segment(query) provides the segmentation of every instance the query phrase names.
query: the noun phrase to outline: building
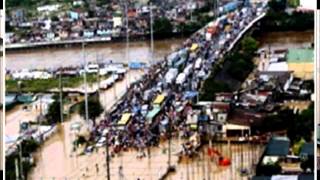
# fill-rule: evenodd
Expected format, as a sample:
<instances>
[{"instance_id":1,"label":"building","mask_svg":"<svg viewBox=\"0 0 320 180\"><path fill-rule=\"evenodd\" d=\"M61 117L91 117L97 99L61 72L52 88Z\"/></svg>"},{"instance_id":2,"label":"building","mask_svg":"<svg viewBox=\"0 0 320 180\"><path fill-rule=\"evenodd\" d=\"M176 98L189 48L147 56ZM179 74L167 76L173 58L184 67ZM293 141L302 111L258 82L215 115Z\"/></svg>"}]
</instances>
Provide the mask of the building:
<instances>
[{"instance_id":1,"label":"building","mask_svg":"<svg viewBox=\"0 0 320 180\"><path fill-rule=\"evenodd\" d=\"M300 2L300 8L309 10L313 10L316 9L317 5L317 1L309 0L299 0Z\"/></svg>"},{"instance_id":2,"label":"building","mask_svg":"<svg viewBox=\"0 0 320 180\"><path fill-rule=\"evenodd\" d=\"M291 180L314 180L314 175L312 174L304 174L300 175L283 175L267 176L256 176L251 179L253 180L278 180L282 179Z\"/></svg>"},{"instance_id":3,"label":"building","mask_svg":"<svg viewBox=\"0 0 320 180\"><path fill-rule=\"evenodd\" d=\"M301 146L297 149L300 152L294 153L294 146L291 146L290 140L286 137L274 136L268 142L256 168L256 176L280 176L284 177L290 175L293 179L299 175L304 174L308 175L312 175L314 167L314 143L310 143L302 142Z\"/></svg>"},{"instance_id":4,"label":"building","mask_svg":"<svg viewBox=\"0 0 320 180\"><path fill-rule=\"evenodd\" d=\"M313 49L290 49L288 50L287 59L288 67L288 71L293 71L294 76L303 79L307 80L313 78L314 60L314 54Z\"/></svg>"}]
</instances>

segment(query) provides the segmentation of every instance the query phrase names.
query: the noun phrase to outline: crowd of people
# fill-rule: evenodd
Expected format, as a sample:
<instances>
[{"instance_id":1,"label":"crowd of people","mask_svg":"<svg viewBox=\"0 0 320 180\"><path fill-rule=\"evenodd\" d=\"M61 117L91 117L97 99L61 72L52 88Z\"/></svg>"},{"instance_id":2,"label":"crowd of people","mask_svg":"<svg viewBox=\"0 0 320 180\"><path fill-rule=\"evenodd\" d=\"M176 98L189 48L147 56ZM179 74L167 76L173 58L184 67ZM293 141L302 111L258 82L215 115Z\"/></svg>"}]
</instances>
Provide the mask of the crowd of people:
<instances>
[{"instance_id":1,"label":"crowd of people","mask_svg":"<svg viewBox=\"0 0 320 180\"><path fill-rule=\"evenodd\" d=\"M166 139L177 135L189 137L194 133L185 121L187 116L192 110L192 99L195 96L186 96L187 92L196 92L201 87L201 83L208 77L213 66L217 61L226 52L230 45L236 38L241 30L258 16L257 7L241 7L235 11L224 15L218 18L214 23L217 29L217 33L210 39L206 38L206 33L210 25L198 31L188 39L178 51L182 49L188 49L185 61L177 69L182 74L189 64L193 67L189 74L186 74L187 79L181 84L176 84L175 81L168 83L166 80L166 74L173 65L168 63L168 59L155 64L151 67L141 80L131 85L128 89L126 94L115 107L115 108L106 114L105 119L100 122L94 129L91 134L91 140L97 141L101 138L107 136L106 144L113 148L112 152L116 153L129 148L134 148L142 152L142 157L144 157L144 152L147 147L159 145L162 139ZM148 119L146 113L142 113L142 106L147 105L149 112L156 108L160 108L159 113L155 115L152 119ZM119 128L117 123L121 118L124 113L130 113L130 118L123 128ZM159 96L165 96L163 103L155 104L154 101ZM195 61L200 58L202 59L200 68L195 68ZM182 107L182 111L178 111L177 103ZM233 27L227 31L225 29L229 26ZM240 27L240 22L244 23L244 26ZM205 76L199 76L199 74L205 74ZM107 128L107 133L104 133Z\"/></svg>"}]
</instances>

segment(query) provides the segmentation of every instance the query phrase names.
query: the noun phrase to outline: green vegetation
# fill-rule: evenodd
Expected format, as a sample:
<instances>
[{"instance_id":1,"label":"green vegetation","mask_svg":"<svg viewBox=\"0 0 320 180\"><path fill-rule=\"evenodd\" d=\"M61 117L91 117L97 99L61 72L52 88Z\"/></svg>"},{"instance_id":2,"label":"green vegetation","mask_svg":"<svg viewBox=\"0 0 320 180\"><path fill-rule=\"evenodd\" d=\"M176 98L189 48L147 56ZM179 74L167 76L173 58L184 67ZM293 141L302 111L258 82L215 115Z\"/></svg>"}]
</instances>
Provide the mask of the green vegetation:
<instances>
[{"instance_id":1,"label":"green vegetation","mask_svg":"<svg viewBox=\"0 0 320 180\"><path fill-rule=\"evenodd\" d=\"M89 97L88 100L88 118L92 120L95 126L95 122L96 118L100 116L100 115L103 111L103 107L98 98L94 97ZM85 117L85 101L82 101L80 104L79 109L79 113L84 119Z\"/></svg>"},{"instance_id":2,"label":"green vegetation","mask_svg":"<svg viewBox=\"0 0 320 180\"><path fill-rule=\"evenodd\" d=\"M258 42L253 38L249 36L243 39L240 43L240 49L233 53L229 55L225 58L226 61L230 61L231 63L227 70L227 71L231 77L239 81L244 81L252 70L253 70L254 66L252 59L253 59L254 55L258 48Z\"/></svg>"},{"instance_id":3,"label":"green vegetation","mask_svg":"<svg viewBox=\"0 0 320 180\"><path fill-rule=\"evenodd\" d=\"M177 26L177 31L182 34L184 35L188 35L193 33L197 31L203 27L208 23L213 20L213 17L209 16L209 12L213 10L212 9L213 6L211 1L206 1L207 5L202 8L194 10L193 14L192 15L192 21L187 21L186 23L182 23ZM191 19L191 16L186 16L186 19Z\"/></svg>"},{"instance_id":4,"label":"green vegetation","mask_svg":"<svg viewBox=\"0 0 320 180\"><path fill-rule=\"evenodd\" d=\"M258 48L258 43L255 39L249 36L243 38L233 51L224 58L223 62L230 62L230 64L227 68L225 73L226 73L234 79L241 82L245 80L254 67L252 60L254 55ZM215 94L219 92L231 92L232 88L225 82L216 80L215 77L221 70L221 64L218 63L214 65L212 73L208 79L204 82L200 96L200 100L205 101L211 101L215 98Z\"/></svg>"},{"instance_id":5,"label":"green vegetation","mask_svg":"<svg viewBox=\"0 0 320 180\"><path fill-rule=\"evenodd\" d=\"M271 162L263 165L258 166L258 167L257 171L259 172L263 172L263 175L267 176L271 176L276 174L280 174L282 170L282 168L280 164L278 163L280 162L272 163Z\"/></svg>"},{"instance_id":6,"label":"green vegetation","mask_svg":"<svg viewBox=\"0 0 320 180\"><path fill-rule=\"evenodd\" d=\"M245 58L238 58L236 57L241 57L241 55L237 53L234 54L226 58L226 60L230 60L231 62L231 64L227 70L227 71L231 77L239 81L244 81L250 72L253 70L254 66L251 60L243 59Z\"/></svg>"},{"instance_id":7,"label":"green vegetation","mask_svg":"<svg viewBox=\"0 0 320 180\"><path fill-rule=\"evenodd\" d=\"M164 17L160 17L160 18L155 19L153 26L154 30L154 33L156 37L160 37L158 36L164 37L171 34L172 32L173 26L168 18Z\"/></svg>"},{"instance_id":8,"label":"green vegetation","mask_svg":"<svg viewBox=\"0 0 320 180\"><path fill-rule=\"evenodd\" d=\"M19 92L20 90L23 92L46 92L51 89L58 88L59 86L59 79L57 78L49 78L51 79L47 79L27 80L21 80L21 85L24 87L19 90L18 84L19 80L11 80L13 79L6 80L6 88L7 92ZM63 87L73 88L79 86L84 83L83 82L83 77L81 76L78 76L74 77L63 77L62 79ZM97 82L97 78L96 75L90 74L88 75L87 76L87 81L89 85L91 85L96 82ZM106 79L106 77L102 77L102 79Z\"/></svg>"},{"instance_id":9,"label":"green vegetation","mask_svg":"<svg viewBox=\"0 0 320 180\"><path fill-rule=\"evenodd\" d=\"M294 8L298 6L299 6L300 2L300 0L288 0L288 4L289 6Z\"/></svg>"},{"instance_id":10,"label":"green vegetation","mask_svg":"<svg viewBox=\"0 0 320 180\"><path fill-rule=\"evenodd\" d=\"M22 161L23 167L24 177L27 177L27 175L30 171L35 165L35 163L31 161L30 156L32 153L36 151L36 149L40 146L38 142L33 139L29 139L27 140L23 140L21 144L22 150ZM5 163L6 169L5 173L6 179L16 179L15 169L16 169L15 165L15 161L21 162L21 160L17 151L12 154L8 156L6 156L6 160Z\"/></svg>"},{"instance_id":11,"label":"green vegetation","mask_svg":"<svg viewBox=\"0 0 320 180\"><path fill-rule=\"evenodd\" d=\"M211 100L215 99L215 94L221 92L230 92L231 90L231 89L228 84L224 83L226 82L217 81L213 78L215 77L209 77L205 82L203 86L203 92L202 92L200 97L201 101L213 101Z\"/></svg>"},{"instance_id":12,"label":"green vegetation","mask_svg":"<svg viewBox=\"0 0 320 180\"><path fill-rule=\"evenodd\" d=\"M313 139L312 137L312 133L314 130L314 104L312 104L309 108L303 111L302 112L301 114L293 116L295 117L291 119L291 122L288 122L287 125L287 132L288 136L292 142L296 142L300 140L302 138L309 142ZM290 121L289 118L288 121Z\"/></svg>"},{"instance_id":13,"label":"green vegetation","mask_svg":"<svg viewBox=\"0 0 320 180\"><path fill-rule=\"evenodd\" d=\"M35 6L39 1L35 0L8 0L5 2L5 6L10 8L19 7L30 8Z\"/></svg>"},{"instance_id":14,"label":"green vegetation","mask_svg":"<svg viewBox=\"0 0 320 180\"><path fill-rule=\"evenodd\" d=\"M295 142L294 143L292 147L292 150L295 155L299 155L303 146L306 142L303 138L299 138L301 139Z\"/></svg>"},{"instance_id":15,"label":"green vegetation","mask_svg":"<svg viewBox=\"0 0 320 180\"><path fill-rule=\"evenodd\" d=\"M299 114L294 114L293 110L285 109L280 111L276 114L267 116L261 123L261 125L257 125L256 127L253 127L254 131L258 131L263 133L268 132L278 131L281 130L285 130L287 131L287 135L291 141L292 143L296 143L300 141L301 141L302 137L305 141L309 142L312 140L312 136L314 119L314 107L313 103L309 108L303 111Z\"/></svg>"},{"instance_id":16,"label":"green vegetation","mask_svg":"<svg viewBox=\"0 0 320 180\"><path fill-rule=\"evenodd\" d=\"M270 11L278 12L279 11L284 11L286 9L287 5L287 0L272 0L268 2L268 6L270 7Z\"/></svg>"},{"instance_id":17,"label":"green vegetation","mask_svg":"<svg viewBox=\"0 0 320 180\"><path fill-rule=\"evenodd\" d=\"M314 28L314 13L312 12L304 13L306 12L293 12L289 14L285 12L287 1L285 0L273 0L269 2L269 6L270 8L266 16L261 22L261 31L269 32L276 31L298 31L313 30Z\"/></svg>"},{"instance_id":18,"label":"green vegetation","mask_svg":"<svg viewBox=\"0 0 320 180\"><path fill-rule=\"evenodd\" d=\"M49 106L48 113L46 115L46 119L48 123L49 124L51 125L61 122L61 111L60 102L56 100Z\"/></svg>"},{"instance_id":19,"label":"green vegetation","mask_svg":"<svg viewBox=\"0 0 320 180\"><path fill-rule=\"evenodd\" d=\"M32 11L33 9L31 8L35 8L37 6L46 5L62 3L72 3L72 1L70 0L44 0L40 1L36 0L6 0L5 4L6 8L10 9L13 8L22 7L24 8Z\"/></svg>"},{"instance_id":20,"label":"green vegetation","mask_svg":"<svg viewBox=\"0 0 320 180\"><path fill-rule=\"evenodd\" d=\"M197 31L203 27L208 23L213 20L212 17L207 16L209 15L203 14L205 15L201 15L194 17L194 21L190 21L186 23L182 23L177 26L177 31L182 34L184 35L188 35L193 33Z\"/></svg>"}]
</instances>

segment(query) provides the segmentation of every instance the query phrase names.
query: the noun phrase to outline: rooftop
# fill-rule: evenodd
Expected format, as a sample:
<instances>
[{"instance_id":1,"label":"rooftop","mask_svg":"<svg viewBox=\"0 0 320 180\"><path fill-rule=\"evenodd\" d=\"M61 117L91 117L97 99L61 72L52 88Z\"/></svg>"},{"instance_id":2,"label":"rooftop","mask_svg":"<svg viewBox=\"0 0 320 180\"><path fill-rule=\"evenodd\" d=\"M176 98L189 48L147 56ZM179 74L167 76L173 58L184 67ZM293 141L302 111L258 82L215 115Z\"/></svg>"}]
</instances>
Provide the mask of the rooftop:
<instances>
[{"instance_id":1,"label":"rooftop","mask_svg":"<svg viewBox=\"0 0 320 180\"><path fill-rule=\"evenodd\" d=\"M269 142L266 148L265 155L270 156L284 156L288 155L290 146L290 142L288 138L284 137L273 137Z\"/></svg>"},{"instance_id":2,"label":"rooftop","mask_svg":"<svg viewBox=\"0 0 320 180\"><path fill-rule=\"evenodd\" d=\"M314 50L312 49L289 49L287 56L287 59L288 63L313 63L314 61Z\"/></svg>"}]
</instances>

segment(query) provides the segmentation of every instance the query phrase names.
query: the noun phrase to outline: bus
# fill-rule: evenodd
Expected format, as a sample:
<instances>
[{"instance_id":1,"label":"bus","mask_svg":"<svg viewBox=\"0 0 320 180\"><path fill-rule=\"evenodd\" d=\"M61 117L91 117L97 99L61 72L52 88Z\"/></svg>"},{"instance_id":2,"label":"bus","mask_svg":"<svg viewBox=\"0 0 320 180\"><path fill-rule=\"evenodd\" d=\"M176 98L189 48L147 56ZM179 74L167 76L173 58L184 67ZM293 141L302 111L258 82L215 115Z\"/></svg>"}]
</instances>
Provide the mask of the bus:
<instances>
[{"instance_id":1,"label":"bus","mask_svg":"<svg viewBox=\"0 0 320 180\"><path fill-rule=\"evenodd\" d=\"M122 130L124 130L126 126L127 126L131 119L132 115L131 113L124 113L121 118L117 123L117 125L116 123L117 129Z\"/></svg>"}]
</instances>

